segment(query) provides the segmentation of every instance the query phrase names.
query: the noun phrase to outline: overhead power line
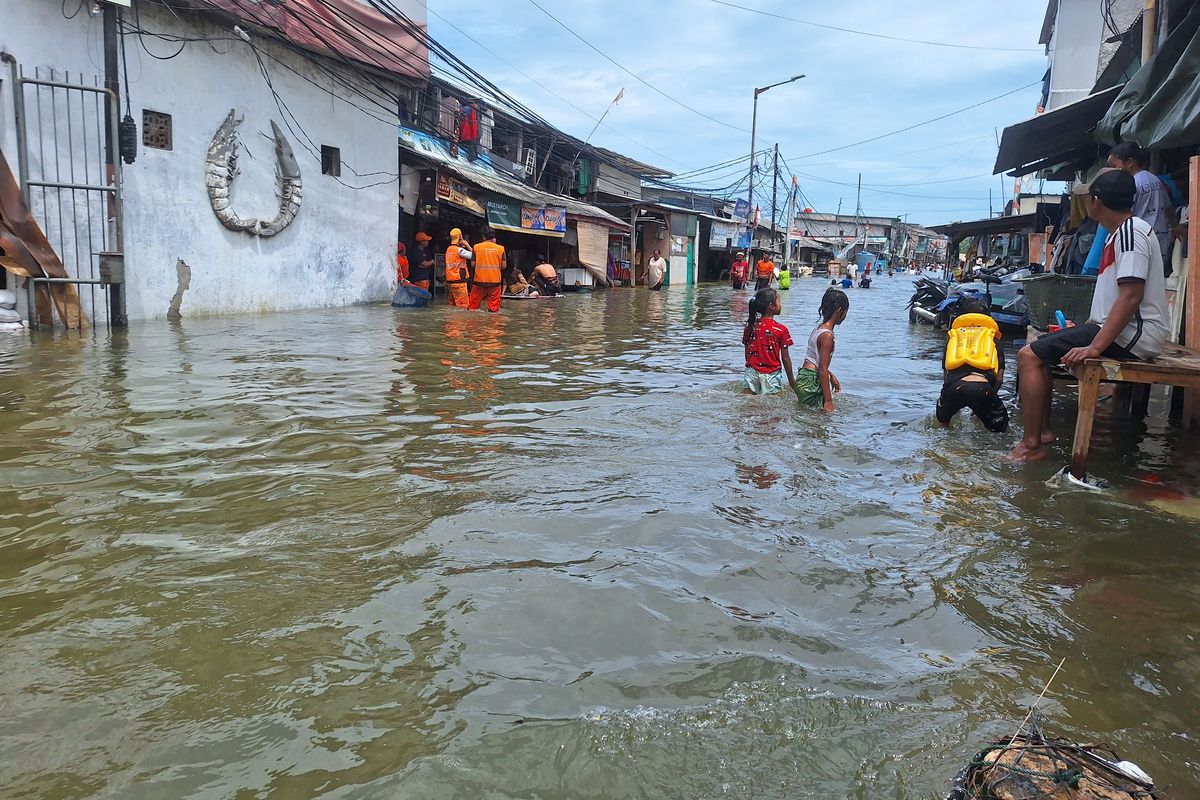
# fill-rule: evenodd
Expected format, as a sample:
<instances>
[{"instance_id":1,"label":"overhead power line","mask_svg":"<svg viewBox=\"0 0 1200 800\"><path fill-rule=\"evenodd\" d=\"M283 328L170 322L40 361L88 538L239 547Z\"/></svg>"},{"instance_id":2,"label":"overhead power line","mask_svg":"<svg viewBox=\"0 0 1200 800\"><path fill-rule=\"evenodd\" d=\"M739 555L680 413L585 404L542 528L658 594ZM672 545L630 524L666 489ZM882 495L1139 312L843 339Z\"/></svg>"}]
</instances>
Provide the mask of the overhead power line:
<instances>
[{"instance_id":1,"label":"overhead power line","mask_svg":"<svg viewBox=\"0 0 1200 800\"><path fill-rule=\"evenodd\" d=\"M873 142L937 122L1014 94L1034 86L1042 85L1042 79L1035 81L1004 93L956 110L925 121L921 122L890 132L848 144L799 156L798 160L840 151Z\"/></svg>"},{"instance_id":2,"label":"overhead power line","mask_svg":"<svg viewBox=\"0 0 1200 800\"><path fill-rule=\"evenodd\" d=\"M630 137L621 131L603 122L597 117L581 108L566 98L561 96L545 85L544 81L533 78L518 67L432 9L427 9L429 13L436 17L480 48L530 81L533 85L537 86L581 114L637 146L659 157L679 164L683 164L676 159L660 152Z\"/></svg>"},{"instance_id":3,"label":"overhead power line","mask_svg":"<svg viewBox=\"0 0 1200 800\"><path fill-rule=\"evenodd\" d=\"M552 14L535 0L527 0L531 4L569 33L605 59L653 91L681 107L695 114L725 127L742 132L748 133L749 129L742 128L718 119L683 102L663 91L612 58L564 23Z\"/></svg>"},{"instance_id":4,"label":"overhead power line","mask_svg":"<svg viewBox=\"0 0 1200 800\"><path fill-rule=\"evenodd\" d=\"M893 41L959 49L979 50L1009 52L1041 52L1040 48L1020 48L984 46L914 39L852 29L797 18L740 5L724 0L711 0L711 2L721 5L760 15L839 32L868 37Z\"/></svg>"}]
</instances>

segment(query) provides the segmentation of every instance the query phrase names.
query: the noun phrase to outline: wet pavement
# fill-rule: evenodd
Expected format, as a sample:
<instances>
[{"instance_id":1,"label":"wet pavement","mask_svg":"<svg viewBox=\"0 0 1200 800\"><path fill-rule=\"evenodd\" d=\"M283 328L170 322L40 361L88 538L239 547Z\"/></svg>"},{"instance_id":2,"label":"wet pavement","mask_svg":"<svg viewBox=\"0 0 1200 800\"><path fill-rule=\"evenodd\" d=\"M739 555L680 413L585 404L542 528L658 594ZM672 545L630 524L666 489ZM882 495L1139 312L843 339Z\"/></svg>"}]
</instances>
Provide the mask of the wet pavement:
<instances>
[{"instance_id":1,"label":"wet pavement","mask_svg":"<svg viewBox=\"0 0 1200 800\"><path fill-rule=\"evenodd\" d=\"M1017 434L990 435L964 417L949 432L931 427L943 334L906 324L907 276L851 292L850 320L839 329L834 367L845 389L834 417L798 410L790 400L738 394L746 295L721 286L610 292L507 305L500 315L372 307L137 325L124 334L0 339L0 798L935 798L985 741L1011 733L1061 657L1067 664L1041 706L1050 733L1112 744L1181 798L1200 794L1200 655L1200 506L1171 488L1198 486L1197 442L1154 418L1145 425L1099 418L1091 469L1116 484L1109 495L1059 491L1042 483L1068 454L1061 443L1048 464L1019 469L1003 461ZM803 343L826 282L795 280L780 318ZM1062 406L1054 417L1068 441L1073 411Z\"/></svg>"}]
</instances>

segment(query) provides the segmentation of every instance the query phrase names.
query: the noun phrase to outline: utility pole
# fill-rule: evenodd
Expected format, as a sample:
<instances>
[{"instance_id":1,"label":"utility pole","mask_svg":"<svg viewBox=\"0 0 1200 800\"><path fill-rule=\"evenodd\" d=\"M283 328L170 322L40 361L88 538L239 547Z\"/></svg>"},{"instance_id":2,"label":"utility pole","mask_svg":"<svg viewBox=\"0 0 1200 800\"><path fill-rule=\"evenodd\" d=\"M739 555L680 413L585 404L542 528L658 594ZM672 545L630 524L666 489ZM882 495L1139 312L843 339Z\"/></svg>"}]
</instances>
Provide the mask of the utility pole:
<instances>
[{"instance_id":1,"label":"utility pole","mask_svg":"<svg viewBox=\"0 0 1200 800\"><path fill-rule=\"evenodd\" d=\"M120 8L112 3L103 3L103 36L105 87L110 94L105 103L105 146L107 178L109 185L116 183L116 166L119 156L119 143L116 138L116 121L114 117L119 107L119 32ZM127 321L124 291L125 285L123 278L122 282L109 284L109 323L116 327L127 327ZM113 194L108 192L107 206L109 218L109 247L119 247L116 236L118 225L116 218L117 206Z\"/></svg>"},{"instance_id":2,"label":"utility pole","mask_svg":"<svg viewBox=\"0 0 1200 800\"><path fill-rule=\"evenodd\" d=\"M776 234L777 200L777 189L779 173L779 169L778 165L779 159L779 146L777 142L774 147L774 161L772 187L772 197L771 216L772 220L771 231L771 247L774 248L774 238Z\"/></svg>"},{"instance_id":3,"label":"utility pole","mask_svg":"<svg viewBox=\"0 0 1200 800\"><path fill-rule=\"evenodd\" d=\"M755 158L757 109L758 97L769 89L791 83L804 78L804 73L788 79L760 88L756 87L753 91L753 106L752 119L748 195L750 220L749 224L750 234L750 248L753 248L756 222L754 218L754 188Z\"/></svg>"},{"instance_id":4,"label":"utility pole","mask_svg":"<svg viewBox=\"0 0 1200 800\"><path fill-rule=\"evenodd\" d=\"M989 218L993 217L993 193L991 188L989 188Z\"/></svg>"}]
</instances>

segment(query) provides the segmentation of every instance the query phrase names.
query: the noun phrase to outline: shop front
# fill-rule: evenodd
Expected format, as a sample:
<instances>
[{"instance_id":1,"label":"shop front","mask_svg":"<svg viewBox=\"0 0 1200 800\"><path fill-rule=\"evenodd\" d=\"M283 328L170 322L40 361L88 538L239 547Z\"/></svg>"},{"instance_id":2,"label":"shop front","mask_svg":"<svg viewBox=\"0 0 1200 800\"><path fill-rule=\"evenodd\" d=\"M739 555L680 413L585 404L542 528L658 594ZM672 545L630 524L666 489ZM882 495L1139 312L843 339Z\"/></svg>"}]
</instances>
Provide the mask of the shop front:
<instances>
[{"instance_id":1,"label":"shop front","mask_svg":"<svg viewBox=\"0 0 1200 800\"><path fill-rule=\"evenodd\" d=\"M566 269L570 278L562 280L566 286L607 284L609 234L626 232L629 226L598 207L535 189L493 170L488 153L480 151L472 162L453 152L445 141L422 132L401 128L399 138L404 166L419 175L419 194L412 220L405 222L403 215L406 210L405 182L401 190L401 233L422 231L431 234L438 263L438 280L444 272L444 253L449 244L449 231L457 227L472 244L480 242L485 227L495 230L498 242L506 247L508 263L527 272L541 262L552 263L561 274ZM587 276L573 275L571 269L582 269Z\"/></svg>"}]
</instances>

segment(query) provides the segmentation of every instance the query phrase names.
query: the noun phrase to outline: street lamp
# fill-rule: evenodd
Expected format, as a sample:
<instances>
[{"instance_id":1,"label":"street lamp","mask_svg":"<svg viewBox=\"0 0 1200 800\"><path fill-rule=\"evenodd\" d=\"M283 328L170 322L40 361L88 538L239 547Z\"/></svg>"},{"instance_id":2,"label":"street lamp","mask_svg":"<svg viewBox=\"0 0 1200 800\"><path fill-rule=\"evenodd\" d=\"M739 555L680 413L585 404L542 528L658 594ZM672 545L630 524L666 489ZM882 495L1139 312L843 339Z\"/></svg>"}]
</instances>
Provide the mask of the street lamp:
<instances>
[{"instance_id":1,"label":"street lamp","mask_svg":"<svg viewBox=\"0 0 1200 800\"><path fill-rule=\"evenodd\" d=\"M754 208L753 192L754 186L755 152L756 125L757 115L757 104L759 95L773 88L794 82L806 77L803 73L785 80L759 88L754 88L750 156L750 168L748 193L750 221L750 248L753 249L753 242L755 223L753 212Z\"/></svg>"}]
</instances>

